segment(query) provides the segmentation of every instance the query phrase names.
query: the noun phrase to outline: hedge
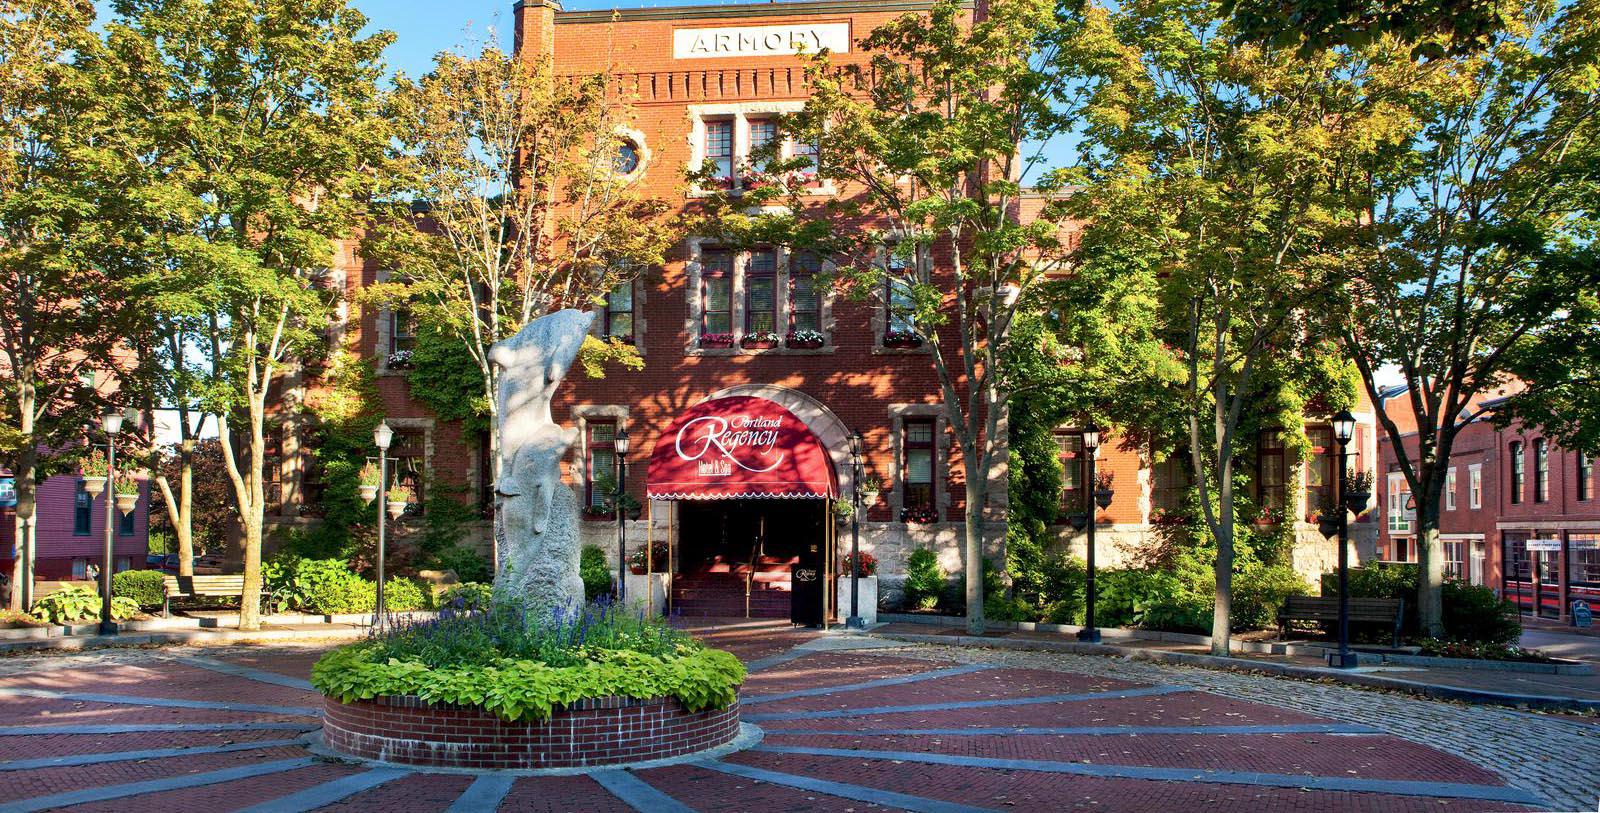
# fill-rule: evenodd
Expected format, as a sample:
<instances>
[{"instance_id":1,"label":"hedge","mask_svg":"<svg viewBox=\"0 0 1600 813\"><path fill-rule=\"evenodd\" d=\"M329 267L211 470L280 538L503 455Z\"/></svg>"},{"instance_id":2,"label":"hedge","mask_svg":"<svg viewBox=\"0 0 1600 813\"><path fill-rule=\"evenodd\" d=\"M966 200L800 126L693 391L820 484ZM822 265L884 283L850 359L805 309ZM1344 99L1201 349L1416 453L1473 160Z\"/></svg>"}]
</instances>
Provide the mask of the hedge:
<instances>
[{"instance_id":1,"label":"hedge","mask_svg":"<svg viewBox=\"0 0 1600 813\"><path fill-rule=\"evenodd\" d=\"M130 599L142 607L155 607L162 606L165 600L164 583L164 574L158 570L129 570L115 573L112 579L112 597L122 597Z\"/></svg>"}]
</instances>

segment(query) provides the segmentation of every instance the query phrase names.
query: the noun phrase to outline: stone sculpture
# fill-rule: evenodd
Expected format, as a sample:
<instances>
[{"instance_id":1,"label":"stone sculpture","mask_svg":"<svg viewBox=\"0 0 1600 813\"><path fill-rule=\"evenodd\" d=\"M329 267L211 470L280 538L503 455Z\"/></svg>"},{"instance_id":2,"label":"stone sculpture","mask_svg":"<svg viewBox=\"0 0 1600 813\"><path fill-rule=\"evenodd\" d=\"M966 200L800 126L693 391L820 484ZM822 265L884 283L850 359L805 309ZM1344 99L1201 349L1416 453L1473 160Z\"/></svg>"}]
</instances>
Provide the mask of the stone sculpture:
<instances>
[{"instance_id":1,"label":"stone sculpture","mask_svg":"<svg viewBox=\"0 0 1600 813\"><path fill-rule=\"evenodd\" d=\"M561 478L561 464L579 433L554 423L550 410L551 399L574 361L596 315L568 308L536 319L513 336L493 345L488 358L501 370L497 393L500 468L497 482L496 541L500 563L493 586L496 601L515 602L538 614L571 607L585 600L579 573L579 500Z\"/></svg>"}]
</instances>

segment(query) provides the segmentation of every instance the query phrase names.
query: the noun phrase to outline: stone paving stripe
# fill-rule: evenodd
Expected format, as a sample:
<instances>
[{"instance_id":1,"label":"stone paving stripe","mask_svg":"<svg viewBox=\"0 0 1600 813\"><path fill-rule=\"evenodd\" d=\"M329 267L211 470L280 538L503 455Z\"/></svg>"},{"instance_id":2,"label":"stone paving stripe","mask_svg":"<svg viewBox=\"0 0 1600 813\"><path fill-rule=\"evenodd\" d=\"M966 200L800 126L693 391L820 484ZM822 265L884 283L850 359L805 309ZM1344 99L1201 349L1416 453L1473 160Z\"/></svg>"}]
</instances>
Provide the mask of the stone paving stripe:
<instances>
[{"instance_id":1,"label":"stone paving stripe","mask_svg":"<svg viewBox=\"0 0 1600 813\"><path fill-rule=\"evenodd\" d=\"M758 751L860 759L891 760L966 767L1058 773L1103 778L1246 785L1438 798L1462 798L1542 807L1548 804L1537 796L1515 787L1427 781L1363 779L1356 778L1135 766L1098 763L1069 763L1038 760L992 758L897 751L878 751L787 746L761 745L751 749Z\"/></svg>"},{"instance_id":2,"label":"stone paving stripe","mask_svg":"<svg viewBox=\"0 0 1600 813\"><path fill-rule=\"evenodd\" d=\"M507 796L516 780L516 776L496 774L481 775L466 789L448 809L446 813L484 813L497 810L503 799Z\"/></svg>"},{"instance_id":3,"label":"stone paving stripe","mask_svg":"<svg viewBox=\"0 0 1600 813\"><path fill-rule=\"evenodd\" d=\"M49 690L18 688L0 688L0 696L29 697L129 705L216 710L320 717L323 712L320 708L248 704L110 694L73 692L58 692Z\"/></svg>"},{"instance_id":4,"label":"stone paving stripe","mask_svg":"<svg viewBox=\"0 0 1600 813\"><path fill-rule=\"evenodd\" d=\"M630 772L619 769L597 770L588 775L610 793L640 813L694 813L693 810Z\"/></svg>"},{"instance_id":5,"label":"stone paving stripe","mask_svg":"<svg viewBox=\"0 0 1600 813\"><path fill-rule=\"evenodd\" d=\"M0 772L44 768L80 766L110 762L177 757L205 754L226 753L300 744L302 740L292 739L280 739L212 746L180 747L113 752L7 761L0 761Z\"/></svg>"},{"instance_id":6,"label":"stone paving stripe","mask_svg":"<svg viewBox=\"0 0 1600 813\"><path fill-rule=\"evenodd\" d=\"M742 719L749 722L860 717L884 714L955 710L1054 703L1135 698L1193 691L1185 686L1156 686L1144 688L1099 692L1049 695L1030 697L896 706L886 706L819 711L743 714Z\"/></svg>"},{"instance_id":7,"label":"stone paving stripe","mask_svg":"<svg viewBox=\"0 0 1600 813\"><path fill-rule=\"evenodd\" d=\"M792 661L813 653L812 651L793 649L790 651L762 658L749 662L746 666L747 674L756 672Z\"/></svg>"},{"instance_id":8,"label":"stone paving stripe","mask_svg":"<svg viewBox=\"0 0 1600 813\"><path fill-rule=\"evenodd\" d=\"M964 805L862 786L773 771L746 765L715 760L701 760L689 764L703 768L762 782L859 801L887 808L914 811L918 813L995 813L990 809Z\"/></svg>"},{"instance_id":9,"label":"stone paving stripe","mask_svg":"<svg viewBox=\"0 0 1600 813\"><path fill-rule=\"evenodd\" d=\"M847 730L775 728L765 730L766 735L835 736L989 736L1069 735L1102 736L1202 735L1309 734L1366 735L1385 735L1384 730L1369 726L1349 724L1264 724L1256 725L1180 726L1117 726L952 728L863 729Z\"/></svg>"},{"instance_id":10,"label":"stone paving stripe","mask_svg":"<svg viewBox=\"0 0 1600 813\"><path fill-rule=\"evenodd\" d=\"M250 765L197 774L185 774L163 778L60 793L20 800L0 805L0 813L26 813L141 795L233 781L293 770L317 764L317 759L306 757Z\"/></svg>"},{"instance_id":11,"label":"stone paving stripe","mask_svg":"<svg viewBox=\"0 0 1600 813\"><path fill-rule=\"evenodd\" d=\"M318 809L359 793L411 774L412 770L396 768L374 768L364 772L344 777L299 791L278 799L244 808L237 813L296 813Z\"/></svg>"},{"instance_id":12,"label":"stone paving stripe","mask_svg":"<svg viewBox=\"0 0 1600 813\"><path fill-rule=\"evenodd\" d=\"M269 684L308 691L316 691L309 681L243 665L230 663L210 658L198 656L172 655L168 659L198 668Z\"/></svg>"},{"instance_id":13,"label":"stone paving stripe","mask_svg":"<svg viewBox=\"0 0 1600 813\"><path fill-rule=\"evenodd\" d=\"M0 736L75 735L93 735L160 732L214 732L240 730L277 730L303 732L319 729L319 724L280 722L240 722L236 723L138 724L37 725L13 726L0 726Z\"/></svg>"},{"instance_id":14,"label":"stone paving stripe","mask_svg":"<svg viewBox=\"0 0 1600 813\"><path fill-rule=\"evenodd\" d=\"M785 700L804 697L829 695L838 692L844 692L907 684L987 670L993 667L981 663L896 677L834 686L823 686L787 692L746 697L740 699L741 706Z\"/></svg>"}]
</instances>

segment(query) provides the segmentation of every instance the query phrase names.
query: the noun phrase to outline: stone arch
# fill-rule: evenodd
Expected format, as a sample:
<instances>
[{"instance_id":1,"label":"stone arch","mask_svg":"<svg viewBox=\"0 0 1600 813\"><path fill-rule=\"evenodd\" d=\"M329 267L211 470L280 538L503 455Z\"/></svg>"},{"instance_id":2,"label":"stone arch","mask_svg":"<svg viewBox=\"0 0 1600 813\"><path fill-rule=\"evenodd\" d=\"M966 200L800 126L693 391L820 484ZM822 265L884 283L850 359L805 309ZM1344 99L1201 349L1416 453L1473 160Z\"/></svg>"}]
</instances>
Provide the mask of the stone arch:
<instances>
[{"instance_id":1,"label":"stone arch","mask_svg":"<svg viewBox=\"0 0 1600 813\"><path fill-rule=\"evenodd\" d=\"M810 395L790 388L761 384L742 384L720 390L706 397L702 402L733 396L746 396L763 398L779 404L801 419L824 446L833 465L841 496L852 494L854 473L850 452L850 429L831 409Z\"/></svg>"}]
</instances>

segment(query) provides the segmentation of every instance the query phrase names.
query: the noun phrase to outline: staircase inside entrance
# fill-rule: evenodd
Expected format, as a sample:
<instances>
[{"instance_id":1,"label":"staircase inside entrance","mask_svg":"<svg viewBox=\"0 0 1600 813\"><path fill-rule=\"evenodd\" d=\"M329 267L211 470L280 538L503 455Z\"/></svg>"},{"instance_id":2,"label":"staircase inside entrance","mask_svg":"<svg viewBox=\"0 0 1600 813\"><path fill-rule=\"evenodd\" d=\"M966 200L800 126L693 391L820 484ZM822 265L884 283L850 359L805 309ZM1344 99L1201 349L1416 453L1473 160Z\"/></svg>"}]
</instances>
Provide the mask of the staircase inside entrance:
<instances>
[{"instance_id":1,"label":"staircase inside entrance","mask_svg":"<svg viewBox=\"0 0 1600 813\"><path fill-rule=\"evenodd\" d=\"M709 562L690 572L678 574L672 581L673 611L687 617L788 618L790 614L791 577L790 566L798 561L798 557L758 556L753 564L729 560L717 555Z\"/></svg>"}]
</instances>

